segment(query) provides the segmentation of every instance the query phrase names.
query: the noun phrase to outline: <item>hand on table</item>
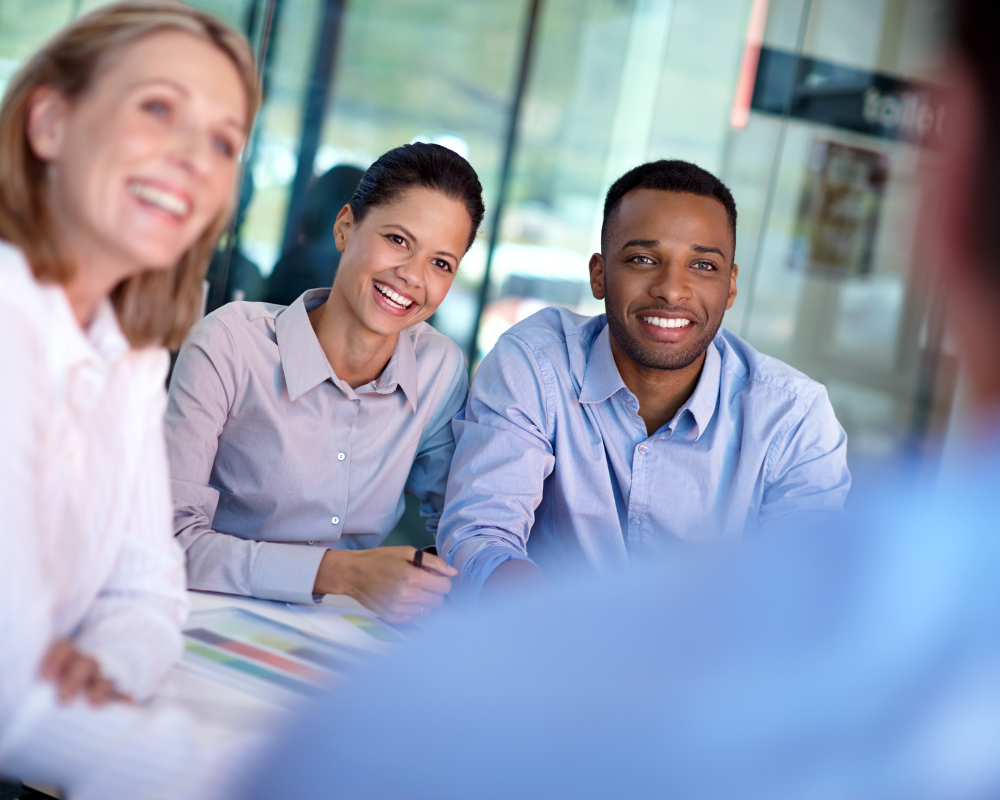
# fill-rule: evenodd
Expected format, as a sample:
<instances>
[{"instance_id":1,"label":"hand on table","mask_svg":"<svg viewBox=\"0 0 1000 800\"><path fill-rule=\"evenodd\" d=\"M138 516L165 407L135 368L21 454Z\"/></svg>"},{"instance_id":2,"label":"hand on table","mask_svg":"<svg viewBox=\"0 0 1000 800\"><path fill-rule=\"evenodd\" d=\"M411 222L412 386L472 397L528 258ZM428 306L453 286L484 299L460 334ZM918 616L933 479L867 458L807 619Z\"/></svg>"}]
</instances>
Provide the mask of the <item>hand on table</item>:
<instances>
[{"instance_id":1,"label":"hand on table","mask_svg":"<svg viewBox=\"0 0 1000 800\"><path fill-rule=\"evenodd\" d=\"M424 553L421 568L414 567L412 563L416 550L408 546L374 548L367 550L328 550L323 557L316 579L314 592L318 594L340 594L349 595L390 623L401 623L427 616L443 603L444 598L451 590L451 578L459 573L439 557Z\"/></svg>"},{"instance_id":2,"label":"hand on table","mask_svg":"<svg viewBox=\"0 0 1000 800\"><path fill-rule=\"evenodd\" d=\"M56 639L42 660L41 671L42 678L56 685L59 702L67 703L81 693L85 694L91 706L99 707L112 700L119 701L132 702L132 698L116 691L112 683L101 675L100 666L96 659L78 650L68 639Z\"/></svg>"}]
</instances>

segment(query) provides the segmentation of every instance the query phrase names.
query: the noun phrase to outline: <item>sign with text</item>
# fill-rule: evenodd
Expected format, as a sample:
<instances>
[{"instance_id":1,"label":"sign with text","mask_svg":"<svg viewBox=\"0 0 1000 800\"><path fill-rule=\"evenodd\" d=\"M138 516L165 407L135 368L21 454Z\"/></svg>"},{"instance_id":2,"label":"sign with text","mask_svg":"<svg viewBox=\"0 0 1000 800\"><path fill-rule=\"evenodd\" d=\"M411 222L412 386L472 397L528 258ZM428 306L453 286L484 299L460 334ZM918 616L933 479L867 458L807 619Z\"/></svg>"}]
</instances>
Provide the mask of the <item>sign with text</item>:
<instances>
[{"instance_id":1,"label":"sign with text","mask_svg":"<svg viewBox=\"0 0 1000 800\"><path fill-rule=\"evenodd\" d=\"M945 110L940 90L928 84L918 84L882 74L861 70L765 47L761 49L751 103L751 110L777 114L884 138L902 140L934 146L944 133Z\"/></svg>"}]
</instances>

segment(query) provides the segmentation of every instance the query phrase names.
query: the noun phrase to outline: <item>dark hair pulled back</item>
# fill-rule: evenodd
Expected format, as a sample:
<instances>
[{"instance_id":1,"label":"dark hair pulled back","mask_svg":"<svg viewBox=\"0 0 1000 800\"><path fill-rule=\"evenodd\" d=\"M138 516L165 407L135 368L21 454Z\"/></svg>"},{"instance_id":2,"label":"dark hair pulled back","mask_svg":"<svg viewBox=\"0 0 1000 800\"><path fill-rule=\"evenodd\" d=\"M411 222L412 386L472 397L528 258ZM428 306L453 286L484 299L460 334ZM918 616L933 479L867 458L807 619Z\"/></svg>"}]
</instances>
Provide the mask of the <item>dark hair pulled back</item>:
<instances>
[{"instance_id":1,"label":"dark hair pulled back","mask_svg":"<svg viewBox=\"0 0 1000 800\"><path fill-rule=\"evenodd\" d=\"M472 224L467 250L473 242L485 213L481 184L475 171L466 159L449 149L436 144L418 142L397 147L383 154L366 171L350 202L355 220L360 222L371 208L391 204L406 190L412 187L423 187L436 190L457 201L464 203Z\"/></svg>"}]
</instances>

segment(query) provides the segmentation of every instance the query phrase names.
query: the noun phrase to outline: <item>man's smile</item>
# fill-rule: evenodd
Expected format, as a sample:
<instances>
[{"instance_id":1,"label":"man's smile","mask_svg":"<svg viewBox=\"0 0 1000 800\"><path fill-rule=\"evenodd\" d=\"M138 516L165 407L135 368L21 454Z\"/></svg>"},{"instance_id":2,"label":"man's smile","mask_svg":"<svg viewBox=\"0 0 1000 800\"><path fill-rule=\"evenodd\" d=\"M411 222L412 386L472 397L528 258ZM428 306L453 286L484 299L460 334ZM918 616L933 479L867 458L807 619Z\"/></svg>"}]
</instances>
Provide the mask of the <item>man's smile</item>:
<instances>
[{"instance_id":1,"label":"man's smile","mask_svg":"<svg viewBox=\"0 0 1000 800\"><path fill-rule=\"evenodd\" d=\"M664 328L681 328L690 325L691 321L685 318L670 318L658 316L643 316L639 318L648 324Z\"/></svg>"}]
</instances>

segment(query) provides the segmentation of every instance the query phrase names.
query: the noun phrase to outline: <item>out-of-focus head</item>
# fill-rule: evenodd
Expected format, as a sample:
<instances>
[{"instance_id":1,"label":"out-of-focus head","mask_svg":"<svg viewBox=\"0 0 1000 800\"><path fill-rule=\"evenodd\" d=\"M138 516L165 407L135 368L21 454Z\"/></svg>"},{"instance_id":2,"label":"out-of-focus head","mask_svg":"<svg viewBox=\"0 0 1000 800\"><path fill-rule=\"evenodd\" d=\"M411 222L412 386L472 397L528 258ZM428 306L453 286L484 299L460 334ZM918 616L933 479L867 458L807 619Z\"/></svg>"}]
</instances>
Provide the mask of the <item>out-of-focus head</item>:
<instances>
[{"instance_id":1,"label":"out-of-focus head","mask_svg":"<svg viewBox=\"0 0 1000 800\"><path fill-rule=\"evenodd\" d=\"M440 145L414 142L386 152L368 169L348 205L341 210L334 225L335 242L342 255L333 290L341 295L364 326L373 331L388 336L428 318L437 309L449 290L462 257L473 242L484 214L481 183L471 165L463 157Z\"/></svg>"},{"instance_id":2,"label":"out-of-focus head","mask_svg":"<svg viewBox=\"0 0 1000 800\"><path fill-rule=\"evenodd\" d=\"M209 15L172 0L120 3L100 8L64 28L31 59L9 85L0 110L0 235L22 248L39 280L69 283L80 259L113 265L122 277L112 296L123 332L134 345L161 343L177 347L199 311L203 274L232 204L239 156L258 103L257 77L251 50L242 36Z\"/></svg>"},{"instance_id":3,"label":"out-of-focus head","mask_svg":"<svg viewBox=\"0 0 1000 800\"><path fill-rule=\"evenodd\" d=\"M641 367L666 370L684 369L701 358L720 327L725 312L735 300L738 269L734 262L736 207L730 192L718 178L693 164L682 161L656 161L639 166L618 179L609 190L605 204L601 254L594 254L589 265L593 297L604 300L611 336L628 358Z\"/></svg>"},{"instance_id":4,"label":"out-of-focus head","mask_svg":"<svg viewBox=\"0 0 1000 800\"><path fill-rule=\"evenodd\" d=\"M951 323L960 340L974 398L982 410L992 413L1000 402L1000 352L994 343L1000 334L1000 51L996 45L1000 30L1000 5L992 0L961 0L954 5L947 73L948 93L942 183L939 206L933 212L938 218L923 226L932 246L938 250L940 267L950 295Z\"/></svg>"},{"instance_id":5,"label":"out-of-focus head","mask_svg":"<svg viewBox=\"0 0 1000 800\"><path fill-rule=\"evenodd\" d=\"M365 173L358 167L338 164L316 179L307 189L304 212L301 225L302 236L307 241L319 241L333 236L333 226L337 216L344 206L349 204Z\"/></svg>"}]
</instances>

